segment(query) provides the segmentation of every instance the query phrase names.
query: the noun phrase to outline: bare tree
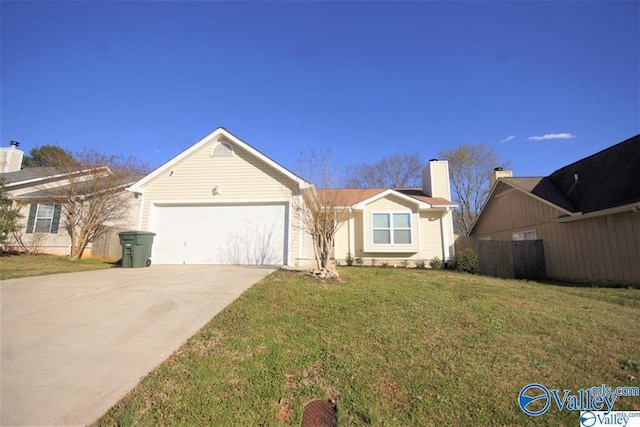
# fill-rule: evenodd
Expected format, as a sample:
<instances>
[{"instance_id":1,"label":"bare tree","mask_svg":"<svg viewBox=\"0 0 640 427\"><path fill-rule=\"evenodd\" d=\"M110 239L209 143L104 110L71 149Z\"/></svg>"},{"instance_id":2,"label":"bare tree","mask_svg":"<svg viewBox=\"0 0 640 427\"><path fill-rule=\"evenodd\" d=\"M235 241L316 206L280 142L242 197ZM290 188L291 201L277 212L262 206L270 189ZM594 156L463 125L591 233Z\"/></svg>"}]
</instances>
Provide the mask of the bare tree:
<instances>
[{"instance_id":1,"label":"bare tree","mask_svg":"<svg viewBox=\"0 0 640 427\"><path fill-rule=\"evenodd\" d=\"M62 214L66 220L66 227L71 239L70 258L75 259L81 258L88 244L108 231L112 227L116 227L128 219L132 194L124 190L146 172L146 167L138 163L135 159L104 155L94 151L86 151L73 157L53 153L47 160L48 164L56 166L63 178L59 185L42 187L41 191L44 199L60 204Z\"/></svg>"},{"instance_id":2,"label":"bare tree","mask_svg":"<svg viewBox=\"0 0 640 427\"><path fill-rule=\"evenodd\" d=\"M484 143L472 144L466 143L460 145L454 149L439 151L440 158L448 161L454 200L460 207L454 212L454 227L457 234L467 235L488 197L490 190L489 176L496 166L510 167L510 162L501 160L498 154Z\"/></svg>"},{"instance_id":3,"label":"bare tree","mask_svg":"<svg viewBox=\"0 0 640 427\"><path fill-rule=\"evenodd\" d=\"M3 249L11 234L16 233L20 228L19 222L22 217L19 206L14 206L12 201L7 192L5 186L4 179L0 178L0 250Z\"/></svg>"},{"instance_id":4,"label":"bare tree","mask_svg":"<svg viewBox=\"0 0 640 427\"><path fill-rule=\"evenodd\" d=\"M22 164L23 167L52 167L57 166L57 163L64 163L68 164L74 162L74 159L72 153L61 147L56 145L44 145L39 147L35 147L30 150L29 155L24 157Z\"/></svg>"},{"instance_id":5,"label":"bare tree","mask_svg":"<svg viewBox=\"0 0 640 427\"><path fill-rule=\"evenodd\" d=\"M341 183L340 166L330 149L317 153L313 151L307 154L303 153L299 156L298 174L321 189L313 187L302 190L302 201L296 208L301 220L301 228L312 237L317 267L326 277L334 277L338 275L334 265L331 260L335 237L340 226L352 216L352 212L347 192L343 189L335 188L337 183Z\"/></svg>"},{"instance_id":6,"label":"bare tree","mask_svg":"<svg viewBox=\"0 0 640 427\"><path fill-rule=\"evenodd\" d=\"M349 167L349 176L345 182L345 186L351 188L397 188L420 187L422 184L422 177L421 173L424 166L424 163L418 154L396 154L392 156L384 156L378 161L371 164L362 164Z\"/></svg>"}]
</instances>

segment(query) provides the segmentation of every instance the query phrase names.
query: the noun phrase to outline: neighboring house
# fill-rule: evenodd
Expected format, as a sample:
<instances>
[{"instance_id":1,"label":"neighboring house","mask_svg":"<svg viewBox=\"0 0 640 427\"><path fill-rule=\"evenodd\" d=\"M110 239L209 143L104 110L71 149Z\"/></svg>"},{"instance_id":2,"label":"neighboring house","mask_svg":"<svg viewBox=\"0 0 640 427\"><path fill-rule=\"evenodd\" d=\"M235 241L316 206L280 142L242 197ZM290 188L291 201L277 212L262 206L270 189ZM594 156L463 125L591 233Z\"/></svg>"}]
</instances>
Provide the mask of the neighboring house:
<instances>
[{"instance_id":1,"label":"neighboring house","mask_svg":"<svg viewBox=\"0 0 640 427\"><path fill-rule=\"evenodd\" d=\"M428 265L430 260L436 257L446 262L454 253L454 242L452 213L456 206L451 201L448 166L448 162L431 160L423 172L423 187L406 189L342 189L320 190L321 200L323 191L339 192L354 214L338 231L334 247L334 253L337 261L344 263L348 254L361 259L365 265L386 263L390 265L416 264L423 261Z\"/></svg>"},{"instance_id":2,"label":"neighboring house","mask_svg":"<svg viewBox=\"0 0 640 427\"><path fill-rule=\"evenodd\" d=\"M304 230L297 209L302 206L302 191L313 188L310 184L224 129L219 128L129 188L142 201L137 228L155 233L151 259L156 264L263 264L301 266L313 266L315 262L312 239ZM447 162L431 162L424 173L425 189L394 190L390 189L343 190L349 197L354 216L339 229L334 252L339 261L349 252L358 257L398 262L430 259L436 256L446 260L451 254L453 242L451 211L455 206L450 202Z\"/></svg>"},{"instance_id":3,"label":"neighboring house","mask_svg":"<svg viewBox=\"0 0 640 427\"><path fill-rule=\"evenodd\" d=\"M58 168L48 167L36 167L20 169L23 153L13 145L9 148L0 147L0 159L7 157L6 152L10 153L11 163L5 163L0 177L4 182L9 197L17 204L21 206L22 224L22 229L8 241L7 249L24 250L55 255L68 255L70 251L71 240L62 211L62 206L59 199L52 195L56 193L64 194L65 187L70 184L69 175ZM87 182L96 173L92 171L76 171L74 175L74 182L79 182L86 178ZM119 225L121 229L129 228L134 225L130 219L124 218ZM137 218L136 204L131 194L132 204L131 214ZM85 252L84 256L92 256L92 244L90 243ZM106 167L104 173L109 173Z\"/></svg>"},{"instance_id":4,"label":"neighboring house","mask_svg":"<svg viewBox=\"0 0 640 427\"><path fill-rule=\"evenodd\" d=\"M470 236L479 239L506 240L543 240L547 272L550 278L580 282L639 285L640 278L640 134L602 151L566 166L545 177L512 177L511 172L497 170L492 177L492 189L486 203L471 230Z\"/></svg>"}]
</instances>

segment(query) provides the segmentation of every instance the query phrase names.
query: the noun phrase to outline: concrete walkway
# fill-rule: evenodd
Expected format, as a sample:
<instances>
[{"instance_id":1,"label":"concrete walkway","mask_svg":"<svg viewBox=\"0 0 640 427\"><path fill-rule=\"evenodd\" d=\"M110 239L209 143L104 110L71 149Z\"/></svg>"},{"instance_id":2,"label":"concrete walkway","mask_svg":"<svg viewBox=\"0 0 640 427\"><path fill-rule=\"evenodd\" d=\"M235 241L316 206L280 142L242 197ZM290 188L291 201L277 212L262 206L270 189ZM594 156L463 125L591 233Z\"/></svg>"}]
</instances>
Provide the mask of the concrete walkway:
<instances>
[{"instance_id":1,"label":"concrete walkway","mask_svg":"<svg viewBox=\"0 0 640 427\"><path fill-rule=\"evenodd\" d=\"M154 266L143 269L113 269L0 281L1 314L0 425L86 425L95 421L136 385L140 379L166 359L222 309L232 302L245 290L273 270L267 268L227 266Z\"/></svg>"}]
</instances>

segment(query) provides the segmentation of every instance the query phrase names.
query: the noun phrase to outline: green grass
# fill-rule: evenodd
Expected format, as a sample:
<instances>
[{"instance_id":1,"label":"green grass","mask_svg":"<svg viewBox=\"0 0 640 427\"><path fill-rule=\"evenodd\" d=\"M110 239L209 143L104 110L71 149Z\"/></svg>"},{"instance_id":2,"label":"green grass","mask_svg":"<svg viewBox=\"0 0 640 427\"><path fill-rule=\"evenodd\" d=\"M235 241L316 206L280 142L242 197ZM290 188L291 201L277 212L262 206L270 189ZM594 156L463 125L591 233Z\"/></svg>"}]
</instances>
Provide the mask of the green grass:
<instances>
[{"instance_id":1,"label":"green grass","mask_svg":"<svg viewBox=\"0 0 640 427\"><path fill-rule=\"evenodd\" d=\"M0 254L0 280L43 275L92 270L111 268L113 264L105 261L94 259L90 259L72 260L67 257L44 255L4 254Z\"/></svg>"},{"instance_id":2,"label":"green grass","mask_svg":"<svg viewBox=\"0 0 640 427\"><path fill-rule=\"evenodd\" d=\"M453 272L372 268L347 268L340 270L346 282L325 282L295 273L277 271L246 292L206 326L103 417L96 425L300 425L304 404L315 397L336 399L340 425L578 425L578 413L551 408L543 416L533 418L523 414L517 405L518 392L528 383L537 382L553 388L574 390L601 385L616 386L639 386L640 352L640 290L571 288L467 275ZM615 410L640 410L640 397L620 397L615 404Z\"/></svg>"}]
</instances>

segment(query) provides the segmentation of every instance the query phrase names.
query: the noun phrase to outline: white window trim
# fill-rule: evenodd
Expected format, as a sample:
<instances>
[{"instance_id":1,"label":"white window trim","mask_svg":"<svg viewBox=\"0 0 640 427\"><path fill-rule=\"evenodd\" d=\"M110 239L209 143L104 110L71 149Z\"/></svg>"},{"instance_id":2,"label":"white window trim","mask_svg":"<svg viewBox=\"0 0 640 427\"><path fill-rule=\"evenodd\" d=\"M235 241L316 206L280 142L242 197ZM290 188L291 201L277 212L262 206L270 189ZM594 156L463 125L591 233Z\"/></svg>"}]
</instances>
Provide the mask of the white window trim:
<instances>
[{"instance_id":1,"label":"white window trim","mask_svg":"<svg viewBox=\"0 0 640 427\"><path fill-rule=\"evenodd\" d=\"M38 203L37 206L33 224L33 233L45 233L50 234L52 229L53 221L55 214L55 204L45 203ZM38 220L50 220L49 227L47 231L38 231ZM40 216L41 211L40 210L41 206L52 206L51 216Z\"/></svg>"},{"instance_id":2,"label":"white window trim","mask_svg":"<svg viewBox=\"0 0 640 427\"><path fill-rule=\"evenodd\" d=\"M537 234L535 229L527 229L529 230L524 230L512 233L512 241L518 241L533 240L537 240ZM525 235L529 233L533 233L533 239L525 239Z\"/></svg>"},{"instance_id":3,"label":"white window trim","mask_svg":"<svg viewBox=\"0 0 640 427\"><path fill-rule=\"evenodd\" d=\"M378 247L385 246L404 246L413 245L413 220L411 211L376 211L371 213L371 221L370 225L371 229L371 244ZM393 214L406 214L409 218L409 228L401 227L397 228L393 226ZM390 243L376 243L374 237L374 230L389 230L390 238ZM410 239L409 243L394 243L394 230L408 230ZM374 227L374 215L381 214L389 215L389 228Z\"/></svg>"}]
</instances>

